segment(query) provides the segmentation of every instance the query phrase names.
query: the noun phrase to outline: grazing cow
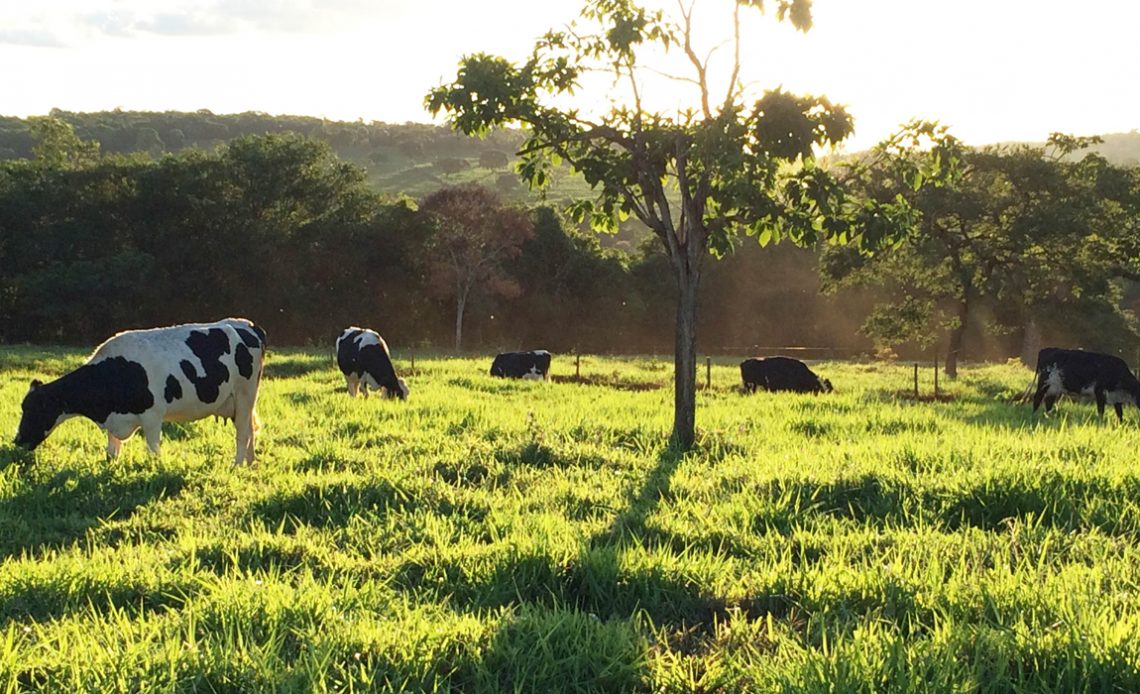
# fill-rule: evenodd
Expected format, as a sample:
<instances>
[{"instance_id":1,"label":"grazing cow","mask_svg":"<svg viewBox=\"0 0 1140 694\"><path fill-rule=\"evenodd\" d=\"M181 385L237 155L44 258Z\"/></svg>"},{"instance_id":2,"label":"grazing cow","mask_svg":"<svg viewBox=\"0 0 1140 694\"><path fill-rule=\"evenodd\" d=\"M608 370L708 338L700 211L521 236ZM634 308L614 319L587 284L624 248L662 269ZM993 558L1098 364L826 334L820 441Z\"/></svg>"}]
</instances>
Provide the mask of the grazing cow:
<instances>
[{"instance_id":1,"label":"grazing cow","mask_svg":"<svg viewBox=\"0 0 1140 694\"><path fill-rule=\"evenodd\" d=\"M385 398L398 397L405 401L410 390L404 379L397 377L387 344L375 331L354 326L345 329L336 341L336 355L337 363L347 382L348 393L354 398L360 390L366 398L369 386L382 392Z\"/></svg>"},{"instance_id":2,"label":"grazing cow","mask_svg":"<svg viewBox=\"0 0 1140 694\"><path fill-rule=\"evenodd\" d=\"M1047 415L1059 397L1066 394L1076 396L1093 396L1097 404L1098 413L1103 415L1106 404L1112 404L1119 420L1123 420L1123 403L1140 405L1140 383L1123 360L1115 356L1079 350L1069 350L1057 348L1045 348L1039 352L1036 369L1037 388L1033 401L1034 413L1043 401Z\"/></svg>"},{"instance_id":3,"label":"grazing cow","mask_svg":"<svg viewBox=\"0 0 1140 694\"><path fill-rule=\"evenodd\" d=\"M499 353L495 358L490 370L490 376L541 380L548 380L551 360L551 353L545 350L536 350L532 351Z\"/></svg>"},{"instance_id":4,"label":"grazing cow","mask_svg":"<svg viewBox=\"0 0 1140 694\"><path fill-rule=\"evenodd\" d=\"M740 363L740 367L744 391L755 392L757 387L772 391L792 391L804 393L811 393L829 392L833 390L831 381L820 378L801 361L792 358L778 356L765 358L750 358Z\"/></svg>"},{"instance_id":5,"label":"grazing cow","mask_svg":"<svg viewBox=\"0 0 1140 694\"><path fill-rule=\"evenodd\" d=\"M266 333L247 319L232 318L206 324L190 324L118 333L101 344L81 367L47 384L34 380L22 404L22 415L15 444L30 449L36 448L60 422L81 415L93 421L108 434L107 455L116 458L123 442L141 427L151 453L159 456L162 421L191 421L214 415L235 421L237 450L234 463L253 462L256 431L259 425L255 409L266 347Z\"/></svg>"}]
</instances>

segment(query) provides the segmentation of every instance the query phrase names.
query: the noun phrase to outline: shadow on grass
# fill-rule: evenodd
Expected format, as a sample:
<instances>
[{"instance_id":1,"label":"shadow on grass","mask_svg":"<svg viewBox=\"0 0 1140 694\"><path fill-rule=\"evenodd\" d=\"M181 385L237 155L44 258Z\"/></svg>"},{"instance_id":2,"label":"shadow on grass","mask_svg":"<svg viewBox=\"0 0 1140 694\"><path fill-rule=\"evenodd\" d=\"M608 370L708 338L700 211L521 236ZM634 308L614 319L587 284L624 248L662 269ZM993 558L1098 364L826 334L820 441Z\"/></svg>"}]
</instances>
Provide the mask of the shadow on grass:
<instances>
[{"instance_id":1,"label":"shadow on grass","mask_svg":"<svg viewBox=\"0 0 1140 694\"><path fill-rule=\"evenodd\" d=\"M596 468L604 466L607 458L599 454L567 454L563 451L536 440L531 440L512 450L497 450L494 455L497 461L508 466L522 466L534 468L566 468L573 467Z\"/></svg>"},{"instance_id":2,"label":"shadow on grass","mask_svg":"<svg viewBox=\"0 0 1140 694\"><path fill-rule=\"evenodd\" d=\"M413 593L443 596L462 609L495 609L521 604L559 610L570 608L602 620L629 619L640 613L657 623L681 629L710 629L734 610L753 618L786 616L795 605L782 586L732 602L711 592L705 581L691 574L684 564L663 566L641 561L642 549L656 544L657 535L646 522L663 500L672 500L671 479L682 462L704 451L684 453L671 446L660 453L656 464L639 487L631 492L628 505L607 527L583 541L576 554L560 555L559 550L544 543L528 544L503 543L479 557L447 553L423 554L402 562L393 575L394 586ZM639 558L626 557L629 550L635 550Z\"/></svg>"},{"instance_id":3,"label":"shadow on grass","mask_svg":"<svg viewBox=\"0 0 1140 694\"><path fill-rule=\"evenodd\" d=\"M655 381L635 381L623 380L616 374L609 377L602 375L571 376L559 375L551 375L550 380L555 383L566 384L574 384L605 387L610 389L636 392L658 390L666 387L668 383Z\"/></svg>"},{"instance_id":4,"label":"shadow on grass","mask_svg":"<svg viewBox=\"0 0 1140 694\"><path fill-rule=\"evenodd\" d=\"M68 615L90 611L104 613L120 611L135 615L182 608L197 589L193 578L187 577L174 581L150 584L133 576L119 574L85 575L81 577L67 573L56 575L36 573L19 582L0 588L0 627L13 620L33 620L44 622L62 618Z\"/></svg>"},{"instance_id":5,"label":"shadow on grass","mask_svg":"<svg viewBox=\"0 0 1140 694\"><path fill-rule=\"evenodd\" d=\"M180 494L187 482L181 472L157 471L124 479L119 471L107 469L96 473L62 470L43 483L28 487L0 501L0 557L10 557L25 551L33 552L43 548L63 547L83 538L88 530L109 519L121 520L130 516L140 507L155 500L174 497Z\"/></svg>"},{"instance_id":6,"label":"shadow on grass","mask_svg":"<svg viewBox=\"0 0 1140 694\"><path fill-rule=\"evenodd\" d=\"M1135 502L1140 496L1140 479L1113 480L1106 478L1071 477L1055 472L1022 477L1008 476L978 480L973 485L951 488L915 487L901 480L868 474L831 481L795 480L774 482L769 491L770 505L752 518L752 530L757 533L776 532L786 535L816 518L827 517L849 520L881 529L924 523L949 531L970 527L988 531L1004 531L1012 520L1069 532L1084 532L1093 527L1109 535L1128 535L1140 531L1140 509Z\"/></svg>"},{"instance_id":7,"label":"shadow on grass","mask_svg":"<svg viewBox=\"0 0 1140 694\"><path fill-rule=\"evenodd\" d=\"M440 515L461 515L474 520L481 520L490 512L487 507L474 502L457 501L431 487L426 488L383 479L369 482L346 481L316 482L308 484L299 490L280 491L254 504L250 512L255 519L260 521L269 529L281 529L287 533L294 533L303 526L322 528L345 526L352 517L363 514L383 515L392 512L408 513L421 508L427 508Z\"/></svg>"}]
</instances>

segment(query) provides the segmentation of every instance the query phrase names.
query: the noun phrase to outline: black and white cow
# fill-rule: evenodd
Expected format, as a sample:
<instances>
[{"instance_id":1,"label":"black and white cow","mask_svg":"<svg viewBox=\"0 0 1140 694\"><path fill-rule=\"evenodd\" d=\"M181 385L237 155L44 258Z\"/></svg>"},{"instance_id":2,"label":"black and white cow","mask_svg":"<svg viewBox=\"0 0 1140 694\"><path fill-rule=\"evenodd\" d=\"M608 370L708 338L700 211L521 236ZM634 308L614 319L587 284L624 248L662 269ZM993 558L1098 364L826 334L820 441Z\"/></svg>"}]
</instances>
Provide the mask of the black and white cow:
<instances>
[{"instance_id":1,"label":"black and white cow","mask_svg":"<svg viewBox=\"0 0 1140 694\"><path fill-rule=\"evenodd\" d=\"M15 443L30 450L39 446L59 423L76 416L87 417L108 433L107 455L118 456L123 441L141 428L151 453L159 455L162 421L191 421L214 415L235 421L236 432L235 464L253 461L258 418L255 410L266 347L266 333L247 319L231 318L212 323L183 325L118 333L101 344L81 367L47 384L34 380L22 404L22 415Z\"/></svg>"},{"instance_id":2,"label":"black and white cow","mask_svg":"<svg viewBox=\"0 0 1140 694\"><path fill-rule=\"evenodd\" d=\"M545 350L510 352L501 353L496 356L490 369L490 376L541 380L548 380L551 360L551 353Z\"/></svg>"},{"instance_id":3,"label":"black and white cow","mask_svg":"<svg viewBox=\"0 0 1140 694\"><path fill-rule=\"evenodd\" d=\"M336 357L338 366L346 378L348 393L354 398L360 390L366 398L369 386L383 392L384 397L398 397L405 401L409 392L409 388L405 380L397 376L390 357L388 346L378 333L372 330L353 326L345 329L336 341Z\"/></svg>"},{"instance_id":4,"label":"black and white cow","mask_svg":"<svg viewBox=\"0 0 1140 694\"><path fill-rule=\"evenodd\" d=\"M1103 415L1106 404L1112 404L1119 420L1123 420L1123 404L1135 404L1140 406L1140 383L1123 360L1115 356L1086 351L1055 348L1044 348L1039 352L1036 369L1037 388L1033 402L1034 413L1044 400L1046 414L1050 412L1058 398L1063 395L1084 396L1092 395L1097 404L1098 413Z\"/></svg>"},{"instance_id":5,"label":"black and white cow","mask_svg":"<svg viewBox=\"0 0 1140 694\"><path fill-rule=\"evenodd\" d=\"M812 393L829 392L833 390L831 382L826 379L822 379L809 369L805 363L793 358L778 356L763 358L749 358L739 364L745 392L755 392L757 387L770 391L792 391L804 393Z\"/></svg>"}]
</instances>

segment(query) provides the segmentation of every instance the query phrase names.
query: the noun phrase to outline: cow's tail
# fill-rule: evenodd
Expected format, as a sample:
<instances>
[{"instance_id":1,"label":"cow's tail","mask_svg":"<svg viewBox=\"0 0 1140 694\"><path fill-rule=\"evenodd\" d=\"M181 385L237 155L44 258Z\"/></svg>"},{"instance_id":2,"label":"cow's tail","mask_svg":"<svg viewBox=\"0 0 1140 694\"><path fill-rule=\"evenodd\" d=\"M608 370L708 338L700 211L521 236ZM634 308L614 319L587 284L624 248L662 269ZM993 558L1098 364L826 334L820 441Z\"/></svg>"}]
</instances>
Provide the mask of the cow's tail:
<instances>
[{"instance_id":1,"label":"cow's tail","mask_svg":"<svg viewBox=\"0 0 1140 694\"><path fill-rule=\"evenodd\" d=\"M1032 399L1038 379L1038 373L1035 371L1030 381L1024 390L1019 394L1012 397L1012 402L1019 404L1024 404L1030 402Z\"/></svg>"},{"instance_id":2,"label":"cow's tail","mask_svg":"<svg viewBox=\"0 0 1140 694\"><path fill-rule=\"evenodd\" d=\"M259 338L261 345L261 356L259 368L258 379L259 386L263 376L265 362L268 352L267 333L263 328L255 323L252 323L252 328Z\"/></svg>"}]
</instances>

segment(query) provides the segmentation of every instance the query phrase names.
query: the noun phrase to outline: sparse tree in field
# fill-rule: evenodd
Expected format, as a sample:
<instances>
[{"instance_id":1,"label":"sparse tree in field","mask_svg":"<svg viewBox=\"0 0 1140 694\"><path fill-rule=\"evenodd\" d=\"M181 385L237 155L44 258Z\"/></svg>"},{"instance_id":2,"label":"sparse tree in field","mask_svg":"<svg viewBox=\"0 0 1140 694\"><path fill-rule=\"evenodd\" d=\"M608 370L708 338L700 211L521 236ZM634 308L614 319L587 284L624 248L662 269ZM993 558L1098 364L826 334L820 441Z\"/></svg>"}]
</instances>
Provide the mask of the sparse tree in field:
<instances>
[{"instance_id":1,"label":"sparse tree in field","mask_svg":"<svg viewBox=\"0 0 1140 694\"><path fill-rule=\"evenodd\" d=\"M509 157L504 151L492 149L482 152L479 157L479 165L484 168L489 169L498 169L506 167L509 162Z\"/></svg>"},{"instance_id":2,"label":"sparse tree in field","mask_svg":"<svg viewBox=\"0 0 1140 694\"><path fill-rule=\"evenodd\" d=\"M436 160L433 164L433 168L445 176L451 176L462 172L470 168L470 164L465 159L454 157L444 157Z\"/></svg>"},{"instance_id":3,"label":"sparse tree in field","mask_svg":"<svg viewBox=\"0 0 1140 694\"><path fill-rule=\"evenodd\" d=\"M620 220L632 214L652 230L667 252L676 290L674 444L687 449L695 440L697 297L706 256L729 253L742 233L757 237L763 244L784 239L810 246L824 239L874 245L888 228L894 202L859 207L844 203L840 182L814 162L813 147L837 143L852 131L852 121L843 108L821 98L770 90L758 98L748 96L742 71L742 13L765 10L764 0L726 0L724 61L715 64L708 46L697 46L693 30L695 3L681 1L673 12L650 11L635 0L586 0L579 21L539 39L530 58L520 64L482 53L463 58L454 82L431 90L425 102L432 113L446 112L456 130L481 135L498 126L524 125L528 136L520 151L520 173L535 188L549 183L551 167L564 160L592 187L593 197L573 203L569 212L600 230L615 231ZM644 98L649 80L675 69L657 61L663 48L680 57L685 75L672 75L691 86L695 108L681 112L647 110ZM616 104L605 113L589 114L565 104L581 87L585 74L607 72L614 81L605 88ZM772 0L776 16L804 32L811 26L811 0Z\"/></svg>"},{"instance_id":4,"label":"sparse tree in field","mask_svg":"<svg viewBox=\"0 0 1140 694\"><path fill-rule=\"evenodd\" d=\"M426 197L420 209L429 219L434 228L429 248L429 281L432 291L439 297L452 297L456 300L455 349L462 349L463 319L469 300L478 292L507 297L517 296L518 286L503 269L503 263L520 255L522 243L533 236L533 222L524 210L503 205L495 194L482 186L468 184L444 188Z\"/></svg>"}]
</instances>

